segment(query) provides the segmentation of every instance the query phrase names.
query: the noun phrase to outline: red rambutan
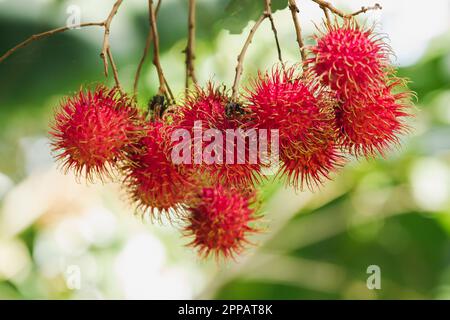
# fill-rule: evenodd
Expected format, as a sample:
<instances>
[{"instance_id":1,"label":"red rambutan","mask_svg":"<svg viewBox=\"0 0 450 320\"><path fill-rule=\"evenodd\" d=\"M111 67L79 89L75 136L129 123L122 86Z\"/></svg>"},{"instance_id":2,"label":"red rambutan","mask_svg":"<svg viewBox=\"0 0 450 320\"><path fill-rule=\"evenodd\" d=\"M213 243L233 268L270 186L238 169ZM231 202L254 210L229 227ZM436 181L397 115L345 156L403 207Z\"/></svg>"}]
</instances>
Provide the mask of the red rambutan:
<instances>
[{"instance_id":1,"label":"red rambutan","mask_svg":"<svg viewBox=\"0 0 450 320\"><path fill-rule=\"evenodd\" d=\"M287 174L289 183L297 187L303 187L303 181L309 185L318 183L339 165L342 159L338 152L335 141L336 135L333 120L333 109L328 93L318 84L308 78L303 78L297 75L296 67L291 67L285 70L275 69L272 73L260 74L248 91L249 108L254 116L254 123L257 128L270 130L275 129L279 130L279 151L282 162L281 173Z\"/></svg>"},{"instance_id":2,"label":"red rambutan","mask_svg":"<svg viewBox=\"0 0 450 320\"><path fill-rule=\"evenodd\" d=\"M167 125L158 119L148 124L147 134L137 142L129 152L122 168L125 175L124 183L131 195L132 200L137 203L139 209L150 212L152 217L156 217L160 213L167 215L183 207L189 196L193 186L189 178L180 173L170 159L167 147L168 142L166 138Z\"/></svg>"},{"instance_id":3,"label":"red rambutan","mask_svg":"<svg viewBox=\"0 0 450 320\"><path fill-rule=\"evenodd\" d=\"M260 165L256 162L250 160L249 138L240 135L245 124L248 120L246 112L240 105L230 103L229 97L223 90L216 88L210 82L205 89L197 87L186 97L184 102L178 109L173 123L172 130L186 129L190 136L190 165L183 166L200 173L206 183L221 183L237 187L251 187L260 177ZM245 143L243 148L246 154L240 152L237 136L241 137ZM205 136L213 131L217 132L207 142ZM202 134L200 137L196 136L196 130L200 130ZM201 145L200 151L196 146ZM201 126L197 127L198 122Z\"/></svg>"},{"instance_id":4,"label":"red rambutan","mask_svg":"<svg viewBox=\"0 0 450 320\"><path fill-rule=\"evenodd\" d=\"M102 177L110 177L110 169L119 160L123 159L125 147L138 140L143 131L140 122L141 118L129 99L122 96L117 89L109 89L101 85L93 91L80 91L79 93L62 101L60 108L55 115L55 121L50 132L52 140L53 151L57 153L56 158L62 162L65 169L74 169L77 175L86 177L89 181L96 175Z\"/></svg>"},{"instance_id":5,"label":"red rambutan","mask_svg":"<svg viewBox=\"0 0 450 320\"><path fill-rule=\"evenodd\" d=\"M320 184L324 179L330 179L330 173L335 171L337 167L343 166L344 160L337 147L334 139L325 135L322 142L317 141L315 147L307 146L306 148L301 142L288 145L281 150L280 154L280 158L282 162L281 173L286 175L288 183L297 189L302 189L305 184L310 187Z\"/></svg>"},{"instance_id":6,"label":"red rambutan","mask_svg":"<svg viewBox=\"0 0 450 320\"><path fill-rule=\"evenodd\" d=\"M410 100L411 92L392 93L401 84L401 80L395 80L392 84L383 87L375 94L368 97L364 95L359 96L355 95L338 106L335 111L336 117L336 124L339 130L339 136L340 144L348 151L356 156L373 156L377 153L383 155L386 150L392 145L398 144L398 135L407 132L407 126L404 121L404 117L409 117Z\"/></svg>"},{"instance_id":7,"label":"red rambutan","mask_svg":"<svg viewBox=\"0 0 450 320\"><path fill-rule=\"evenodd\" d=\"M316 36L317 45L310 47L310 52L314 55L304 62L321 80L323 84L327 85L338 94L338 98L348 98L355 92L362 94L369 92L381 82L385 82L386 72L389 68L389 59L390 49L374 31L373 29L366 29L358 25L356 21L346 19L342 26L338 24L329 26L321 36Z\"/></svg>"},{"instance_id":8,"label":"red rambutan","mask_svg":"<svg viewBox=\"0 0 450 320\"><path fill-rule=\"evenodd\" d=\"M196 247L201 256L206 257L211 253L217 257L221 256L228 258L240 253L245 247L245 245L250 243L247 238L249 234L259 231L248 224L258 219L255 216L255 208L252 207L254 203L254 195L242 194L235 190L219 186L204 188L193 206L189 208L190 214L187 219L187 224L184 230L187 236L193 236L193 240L189 245Z\"/></svg>"}]
</instances>

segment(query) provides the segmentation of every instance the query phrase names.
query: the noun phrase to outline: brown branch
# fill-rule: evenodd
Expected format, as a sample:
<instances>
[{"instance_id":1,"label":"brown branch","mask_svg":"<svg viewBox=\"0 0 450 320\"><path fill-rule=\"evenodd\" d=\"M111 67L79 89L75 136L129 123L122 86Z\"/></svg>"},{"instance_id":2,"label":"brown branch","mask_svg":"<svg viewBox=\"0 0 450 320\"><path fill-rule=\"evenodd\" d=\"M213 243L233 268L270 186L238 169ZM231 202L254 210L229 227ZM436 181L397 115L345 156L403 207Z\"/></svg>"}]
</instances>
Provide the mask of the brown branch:
<instances>
[{"instance_id":1,"label":"brown branch","mask_svg":"<svg viewBox=\"0 0 450 320\"><path fill-rule=\"evenodd\" d=\"M18 44L14 47L10 49L4 54L0 57L0 63L1 63L7 58L14 53L19 49L25 47L31 43L32 42L55 34L64 32L73 28L71 27L65 26L67 27L62 27L54 29L44 32L30 36L29 38L22 42ZM93 22L89 23L83 23L77 26L78 27L100 26L102 27L104 26L104 22Z\"/></svg>"},{"instance_id":2,"label":"brown branch","mask_svg":"<svg viewBox=\"0 0 450 320\"><path fill-rule=\"evenodd\" d=\"M350 18L365 12L372 10L382 9L382 8L378 3L373 6L369 7L362 7L361 10L355 12L350 14L347 14L333 6L332 4L326 1L322 0L311 0L316 3L322 8L326 8L332 12L333 13L343 18Z\"/></svg>"},{"instance_id":3,"label":"brown branch","mask_svg":"<svg viewBox=\"0 0 450 320\"><path fill-rule=\"evenodd\" d=\"M108 58L111 63L113 72L116 68L114 64L109 57L111 56L110 51L110 42L109 38L110 32L110 26L113 18L116 14L123 0L117 0L114 4L109 14L104 23L104 36L102 50L100 55L103 61L104 66L104 70L105 76L108 76ZM120 87L118 83L116 82L117 86Z\"/></svg>"},{"instance_id":4,"label":"brown branch","mask_svg":"<svg viewBox=\"0 0 450 320\"><path fill-rule=\"evenodd\" d=\"M304 43L302 35L302 30L300 22L298 16L299 10L295 2L295 0L290 0L288 1L289 5L289 8L291 12L292 18L296 32L296 36L299 47L300 53L302 58L302 62L306 60L306 54L304 46Z\"/></svg>"},{"instance_id":5,"label":"brown branch","mask_svg":"<svg viewBox=\"0 0 450 320\"><path fill-rule=\"evenodd\" d=\"M194 84L198 83L197 82L194 65L195 55L194 48L195 50L195 21L196 9L195 0L189 0L188 25L188 34L187 45L185 50L186 58L185 62L186 64L186 76L185 87L187 92L189 85L189 79L191 78Z\"/></svg>"},{"instance_id":6,"label":"brown branch","mask_svg":"<svg viewBox=\"0 0 450 320\"><path fill-rule=\"evenodd\" d=\"M108 76L108 59L111 65L114 75L116 86L122 94L122 90L119 81L117 68L113 60L112 55L110 48L109 42L110 26L113 18L117 12L119 7L124 0L117 0L114 4L107 18L102 22L81 23L78 27L96 26L100 26L104 27L104 38L103 43L102 50L100 55L103 61L105 75ZM32 42L46 37L72 29L72 26L67 26L54 29L48 31L33 35L27 39L6 52L5 54L0 57L0 63L2 62L17 50L26 46Z\"/></svg>"},{"instance_id":7,"label":"brown branch","mask_svg":"<svg viewBox=\"0 0 450 320\"><path fill-rule=\"evenodd\" d=\"M348 16L348 15L336 8L330 3L326 1L320 0L311 0L316 3L322 8L326 8L335 14L343 18Z\"/></svg>"},{"instance_id":8,"label":"brown branch","mask_svg":"<svg viewBox=\"0 0 450 320\"><path fill-rule=\"evenodd\" d=\"M147 36L145 45L143 53L137 68L134 80L133 91L134 95L136 95L138 87L138 84L142 68L147 57L150 46L152 42L152 35L151 31L150 31Z\"/></svg>"},{"instance_id":9,"label":"brown branch","mask_svg":"<svg viewBox=\"0 0 450 320\"><path fill-rule=\"evenodd\" d=\"M118 73L118 71L113 58L110 47L109 49L108 47L107 52L108 58L111 64L112 72L113 70L113 75L116 85L117 89L119 90L121 94L123 94L122 87L121 89Z\"/></svg>"},{"instance_id":10,"label":"brown branch","mask_svg":"<svg viewBox=\"0 0 450 320\"><path fill-rule=\"evenodd\" d=\"M155 66L158 74L159 84L158 95L163 95L167 97L170 102L171 99L174 103L174 98L171 92L168 88L167 82L160 62L159 49L159 38L156 21L156 12L155 8L153 4L153 0L148 0L149 12L149 18L151 30L153 41L153 63ZM168 94L169 91L170 97Z\"/></svg>"},{"instance_id":11,"label":"brown branch","mask_svg":"<svg viewBox=\"0 0 450 320\"><path fill-rule=\"evenodd\" d=\"M360 10L355 12L350 15L352 16L356 16L360 14L365 13L370 10L381 10L382 8L382 6L380 4L376 3L376 4L370 7L361 7L361 9Z\"/></svg>"},{"instance_id":12,"label":"brown branch","mask_svg":"<svg viewBox=\"0 0 450 320\"><path fill-rule=\"evenodd\" d=\"M237 65L235 69L235 76L232 88L232 92L231 101L235 102L237 99L240 80L243 72L243 63L247 50L253 39L253 37L256 31L261 24L268 15L265 11L258 19L255 23L251 30L237 59Z\"/></svg>"},{"instance_id":13,"label":"brown branch","mask_svg":"<svg viewBox=\"0 0 450 320\"><path fill-rule=\"evenodd\" d=\"M272 13L272 1L270 0L266 0L266 14L267 14L270 21L272 30L276 44L278 56L278 59L282 65L284 65L284 61L283 63L281 48L276 27Z\"/></svg>"},{"instance_id":14,"label":"brown branch","mask_svg":"<svg viewBox=\"0 0 450 320\"><path fill-rule=\"evenodd\" d=\"M331 21L331 20L328 9L325 7L321 7L322 11L323 10L326 21L328 27L330 28L332 24Z\"/></svg>"},{"instance_id":15,"label":"brown branch","mask_svg":"<svg viewBox=\"0 0 450 320\"><path fill-rule=\"evenodd\" d=\"M143 66L147 56L153 39L152 34L151 27L150 29L147 36L145 45L143 53L140 61L137 68L135 76L133 90L134 95L135 97L137 92L138 86L138 84L141 72ZM159 10L161 3L162 0L159 0L157 4L155 12L156 16L158 15Z\"/></svg>"},{"instance_id":16,"label":"brown branch","mask_svg":"<svg viewBox=\"0 0 450 320\"><path fill-rule=\"evenodd\" d=\"M170 88L167 80L165 76L164 78L164 82L170 98L172 103L174 104L175 103L175 99L172 91ZM169 101L170 103L170 100Z\"/></svg>"}]
</instances>

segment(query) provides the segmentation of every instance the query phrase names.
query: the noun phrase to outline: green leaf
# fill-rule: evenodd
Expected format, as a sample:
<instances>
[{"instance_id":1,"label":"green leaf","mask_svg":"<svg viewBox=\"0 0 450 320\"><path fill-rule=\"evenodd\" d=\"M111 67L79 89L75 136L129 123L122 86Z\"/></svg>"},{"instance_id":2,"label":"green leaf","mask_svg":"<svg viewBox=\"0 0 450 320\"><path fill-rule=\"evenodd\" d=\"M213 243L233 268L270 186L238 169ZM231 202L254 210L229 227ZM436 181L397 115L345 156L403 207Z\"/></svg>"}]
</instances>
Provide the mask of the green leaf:
<instances>
[{"instance_id":1,"label":"green leaf","mask_svg":"<svg viewBox=\"0 0 450 320\"><path fill-rule=\"evenodd\" d=\"M222 24L224 28L228 30L233 34L240 34L245 27L249 21L258 19L257 18L261 15L264 10L265 6L265 0L229 0L225 8L224 16L220 23ZM272 0L272 11L274 12L277 10L283 9L287 7L287 0Z\"/></svg>"}]
</instances>

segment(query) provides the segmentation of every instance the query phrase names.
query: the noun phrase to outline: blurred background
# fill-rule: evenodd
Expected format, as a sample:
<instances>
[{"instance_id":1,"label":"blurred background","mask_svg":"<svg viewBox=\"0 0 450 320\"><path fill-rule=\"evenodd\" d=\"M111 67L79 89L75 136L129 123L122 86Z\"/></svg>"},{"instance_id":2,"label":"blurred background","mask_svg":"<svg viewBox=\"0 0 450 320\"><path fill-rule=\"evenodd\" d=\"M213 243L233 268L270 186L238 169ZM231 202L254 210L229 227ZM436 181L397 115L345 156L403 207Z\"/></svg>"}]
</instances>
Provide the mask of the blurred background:
<instances>
[{"instance_id":1,"label":"blurred background","mask_svg":"<svg viewBox=\"0 0 450 320\"><path fill-rule=\"evenodd\" d=\"M411 88L419 95L411 135L402 138L402 147L374 161L354 160L319 190L296 193L278 181L269 181L261 188L267 232L253 239L257 244L235 261L217 264L214 260L200 260L173 226L153 225L137 216L119 185L112 183L81 184L71 175L64 175L54 162L49 148L48 125L61 98L85 85L105 81L100 53L103 29L95 27L73 30L35 42L17 52L0 65L0 299L189 299L193 298L284 299L416 299L450 299L450 2L446 0L378 0L384 10L370 12L359 18L386 35L396 55L393 63L398 66L400 75L411 79ZM196 71L201 84L211 79L231 86L236 57L254 20L261 12L261 4L253 0L198 0ZM102 21L110 11L113 0L0 0L0 55L32 34L64 25L74 7L80 10L82 22ZM122 84L131 92L135 70L143 50L148 27L146 1L126 0L113 21L111 29L111 44ZM163 0L158 20L164 70L174 92L181 97L184 83L184 49L186 41L187 0ZM269 22L265 20L249 49L244 69L244 81L259 69L269 69L278 61ZM294 63L300 60L289 10L283 9L274 14L285 60ZM322 18L322 11L310 0L298 0L305 34L311 35ZM139 89L139 103L144 106L157 89L157 78L149 57L144 67ZM381 273L381 290L369 290L366 285L369 265L379 266ZM332 1L337 6L350 12L373 2L355 1ZM281 9L287 1L274 0L274 8Z\"/></svg>"}]
</instances>

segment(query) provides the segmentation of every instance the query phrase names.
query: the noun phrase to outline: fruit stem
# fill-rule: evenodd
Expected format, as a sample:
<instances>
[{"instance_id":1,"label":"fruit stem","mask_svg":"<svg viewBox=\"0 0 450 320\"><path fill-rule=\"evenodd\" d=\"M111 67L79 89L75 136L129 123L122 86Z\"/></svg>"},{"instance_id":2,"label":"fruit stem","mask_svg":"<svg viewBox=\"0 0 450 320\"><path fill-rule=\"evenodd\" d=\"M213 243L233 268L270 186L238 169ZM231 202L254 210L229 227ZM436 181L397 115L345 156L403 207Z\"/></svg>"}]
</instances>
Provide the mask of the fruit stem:
<instances>
[{"instance_id":1,"label":"fruit stem","mask_svg":"<svg viewBox=\"0 0 450 320\"><path fill-rule=\"evenodd\" d=\"M258 19L255 23L250 32L248 36L240 53L237 58L237 65L235 69L235 76L232 88L231 102L236 102L239 91L239 85L240 81L243 71L243 64L246 52L253 39L255 33L258 28L261 24L269 15L266 10Z\"/></svg>"},{"instance_id":2,"label":"fruit stem","mask_svg":"<svg viewBox=\"0 0 450 320\"><path fill-rule=\"evenodd\" d=\"M269 21L270 19L271 26L277 48L278 58L284 69L284 63L282 57L282 53L280 43L278 38L278 34L274 20L272 13L272 1L270 0L266 0L266 9L265 9L268 15Z\"/></svg>"},{"instance_id":3,"label":"fruit stem","mask_svg":"<svg viewBox=\"0 0 450 320\"><path fill-rule=\"evenodd\" d=\"M153 0L148 0L149 12L149 18L151 30L153 41L153 63L155 66L158 74L159 84L158 95L165 95L170 102L174 103L174 97L169 87L166 79L160 62L159 49L159 38L156 21L156 10L153 4Z\"/></svg>"},{"instance_id":4,"label":"fruit stem","mask_svg":"<svg viewBox=\"0 0 450 320\"><path fill-rule=\"evenodd\" d=\"M322 0L311 0L314 2L318 4L321 8L325 8L329 10L333 13L343 18L351 18L363 13L365 13L370 10L377 10L382 9L381 5L377 3L375 5L368 7L361 7L361 9L353 13L349 14L347 14L340 10L336 8L330 3L326 1Z\"/></svg>"},{"instance_id":5,"label":"fruit stem","mask_svg":"<svg viewBox=\"0 0 450 320\"><path fill-rule=\"evenodd\" d=\"M142 68L144 64L153 39L151 29L149 29L149 31L147 35L146 42L142 56L137 68L134 81L133 90L133 96L136 97L138 86L140 76ZM157 4L155 12L156 16L158 15L159 9L161 4L161 0L159 0Z\"/></svg>"},{"instance_id":6,"label":"fruit stem","mask_svg":"<svg viewBox=\"0 0 450 320\"><path fill-rule=\"evenodd\" d=\"M189 86L189 79L191 78L193 83L196 84L197 82L194 65L195 55L194 48L195 50L195 28L196 4L196 0L189 0L188 25L188 34L187 45L185 50L186 58L185 62L186 64L186 77L185 88L187 93Z\"/></svg>"},{"instance_id":7,"label":"fruit stem","mask_svg":"<svg viewBox=\"0 0 450 320\"><path fill-rule=\"evenodd\" d=\"M302 30L299 18L298 17L299 10L296 4L295 0L289 0L289 7L296 32L296 36L300 52L302 58L302 62L306 60L306 54L304 46L304 43L302 35Z\"/></svg>"}]
</instances>

